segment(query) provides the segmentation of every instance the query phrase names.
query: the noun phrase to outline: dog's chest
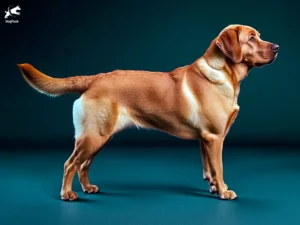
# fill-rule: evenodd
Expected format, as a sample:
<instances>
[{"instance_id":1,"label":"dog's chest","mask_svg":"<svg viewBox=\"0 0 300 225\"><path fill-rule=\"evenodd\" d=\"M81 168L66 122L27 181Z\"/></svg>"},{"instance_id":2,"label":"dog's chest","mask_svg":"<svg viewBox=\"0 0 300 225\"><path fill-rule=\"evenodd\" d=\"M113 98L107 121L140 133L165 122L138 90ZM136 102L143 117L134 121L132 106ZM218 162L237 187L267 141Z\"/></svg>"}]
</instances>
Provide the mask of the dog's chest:
<instances>
[{"instance_id":1,"label":"dog's chest","mask_svg":"<svg viewBox=\"0 0 300 225\"><path fill-rule=\"evenodd\" d=\"M233 95L233 89L230 83L224 82L217 87L221 93L218 93L218 91L209 89L204 90L205 94L199 94L202 96L200 100L198 95L189 85L187 81L187 77L183 77L182 92L185 100L183 105L185 110L186 119L192 127L199 129L203 128L204 124L207 124L207 121L211 121L213 124L216 123L221 127L223 127L218 123L224 123L224 127L229 117L231 117L232 112L238 110L238 106L235 104L232 105ZM224 95L228 97L223 98L215 97L219 95Z\"/></svg>"}]
</instances>

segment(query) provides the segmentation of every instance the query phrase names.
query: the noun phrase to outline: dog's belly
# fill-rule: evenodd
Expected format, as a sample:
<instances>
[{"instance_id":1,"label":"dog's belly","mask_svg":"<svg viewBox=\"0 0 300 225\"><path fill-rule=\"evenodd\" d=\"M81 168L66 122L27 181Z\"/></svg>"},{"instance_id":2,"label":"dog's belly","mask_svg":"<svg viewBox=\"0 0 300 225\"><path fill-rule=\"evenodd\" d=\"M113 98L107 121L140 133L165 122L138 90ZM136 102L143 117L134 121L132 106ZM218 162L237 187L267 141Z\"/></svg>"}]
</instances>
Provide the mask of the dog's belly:
<instances>
[{"instance_id":1,"label":"dog's belly","mask_svg":"<svg viewBox=\"0 0 300 225\"><path fill-rule=\"evenodd\" d=\"M177 116L173 116L167 113L163 115L157 113L151 112L138 112L131 110L121 107L121 110L119 110L119 114L114 128L114 132L120 131L128 126L136 126L137 128L141 128L158 130L183 139L199 139L200 137L199 129L195 127L191 126L186 118L178 118Z\"/></svg>"}]
</instances>

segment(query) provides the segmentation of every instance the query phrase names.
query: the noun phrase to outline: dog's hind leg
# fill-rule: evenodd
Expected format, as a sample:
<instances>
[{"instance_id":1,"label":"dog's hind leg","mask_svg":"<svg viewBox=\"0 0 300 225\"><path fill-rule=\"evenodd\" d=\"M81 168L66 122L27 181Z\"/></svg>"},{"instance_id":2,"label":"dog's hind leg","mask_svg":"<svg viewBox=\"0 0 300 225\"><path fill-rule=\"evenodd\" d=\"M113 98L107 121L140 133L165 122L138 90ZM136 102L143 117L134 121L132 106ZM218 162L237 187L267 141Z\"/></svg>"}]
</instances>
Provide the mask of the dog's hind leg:
<instances>
[{"instance_id":1,"label":"dog's hind leg","mask_svg":"<svg viewBox=\"0 0 300 225\"><path fill-rule=\"evenodd\" d=\"M104 145L108 138L104 136L87 135L85 134L77 139L76 142L74 151L70 157L66 162L64 166L64 172L62 188L61 192L61 196L62 200L76 200L78 197L76 193L72 191L72 184L74 176L77 170L79 170L81 165L87 160L92 158L99 150Z\"/></svg>"},{"instance_id":2,"label":"dog's hind leg","mask_svg":"<svg viewBox=\"0 0 300 225\"><path fill-rule=\"evenodd\" d=\"M79 177L83 188L92 189L96 191L97 187L91 187L87 177L89 167L93 159L96 155L103 147L113 134L112 128L116 120L114 119L117 112L115 107L106 102L100 102L101 108L99 110L99 99L90 99L82 97L75 101L73 108L73 117L75 129L75 140L76 138L75 148L71 156L66 162L64 166L64 171L63 182L61 192L61 198L64 200L76 200L78 197L76 193L72 191L72 183L75 174L78 170L80 175Z\"/></svg>"},{"instance_id":3,"label":"dog's hind leg","mask_svg":"<svg viewBox=\"0 0 300 225\"><path fill-rule=\"evenodd\" d=\"M80 183L84 192L87 193L92 194L90 193L95 193L99 192L99 190L98 186L90 184L90 182L88 176L90 166L93 160L97 153L90 158L84 161L81 165L78 171L77 170ZM101 150L100 148L99 152Z\"/></svg>"},{"instance_id":4,"label":"dog's hind leg","mask_svg":"<svg viewBox=\"0 0 300 225\"><path fill-rule=\"evenodd\" d=\"M99 152L103 149L105 145L111 138L109 138L96 152L88 159L83 162L80 167L78 171L77 170L80 183L84 192L90 194L99 192L99 188L95 185L90 184L89 177L88 178L89 169L93 160Z\"/></svg>"}]
</instances>

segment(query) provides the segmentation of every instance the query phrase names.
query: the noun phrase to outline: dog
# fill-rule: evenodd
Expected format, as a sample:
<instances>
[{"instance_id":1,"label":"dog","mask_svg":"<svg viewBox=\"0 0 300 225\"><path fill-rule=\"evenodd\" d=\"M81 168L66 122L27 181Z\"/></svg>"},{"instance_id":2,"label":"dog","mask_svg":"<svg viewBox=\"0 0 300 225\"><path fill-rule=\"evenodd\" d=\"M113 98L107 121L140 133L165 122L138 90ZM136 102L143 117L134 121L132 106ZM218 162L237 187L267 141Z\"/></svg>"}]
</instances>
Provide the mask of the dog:
<instances>
[{"instance_id":1,"label":"dog","mask_svg":"<svg viewBox=\"0 0 300 225\"><path fill-rule=\"evenodd\" d=\"M9 16L13 16L20 15L20 12L18 12L22 9L18 6L15 7L11 9L10 8L9 6L7 11L5 11L5 17L3 18L7 19Z\"/></svg>"},{"instance_id":2,"label":"dog","mask_svg":"<svg viewBox=\"0 0 300 225\"><path fill-rule=\"evenodd\" d=\"M73 152L65 163L61 193L61 200L75 200L79 197L72 189L73 177L77 171L83 191L87 193L96 193L100 189L95 185L90 184L88 176L89 169L93 159L114 134L129 126L134 126L159 130L182 139L188 139L199 140L203 169L203 178L208 181L211 193L218 194L221 199L233 200L237 198L236 193L228 188L223 179L222 152L224 140L239 111L237 101L240 90L240 82L245 79L252 68L267 65L273 62L278 55L279 45L262 40L259 32L250 26L240 25L229 25L221 31L211 43L204 55L189 65L177 68L170 72L157 72L130 70L116 70L111 72L88 76L78 76L63 78L53 78L42 73L29 64L17 64L24 78L30 86L42 93L52 96L57 96L67 93L76 92L81 94L80 98L75 101L73 107L73 119L75 130L75 147Z\"/></svg>"}]
</instances>

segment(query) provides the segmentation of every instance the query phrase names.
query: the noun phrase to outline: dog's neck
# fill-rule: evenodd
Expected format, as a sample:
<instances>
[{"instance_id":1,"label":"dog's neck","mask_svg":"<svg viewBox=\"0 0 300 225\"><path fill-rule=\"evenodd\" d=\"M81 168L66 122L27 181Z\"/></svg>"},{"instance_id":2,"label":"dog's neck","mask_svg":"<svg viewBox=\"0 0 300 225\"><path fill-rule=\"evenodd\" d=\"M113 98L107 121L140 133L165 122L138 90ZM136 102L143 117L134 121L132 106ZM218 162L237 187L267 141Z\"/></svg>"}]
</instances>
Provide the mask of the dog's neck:
<instances>
[{"instance_id":1,"label":"dog's neck","mask_svg":"<svg viewBox=\"0 0 300 225\"><path fill-rule=\"evenodd\" d=\"M239 83L244 79L246 78L250 70L250 67L243 62L236 64L235 64L229 60L217 46L215 42L215 40L213 40L210 46L202 57L196 61L197 65L199 61L200 60L204 58L207 64L213 69L219 71L224 71L226 72L228 76L235 76L231 78L235 80Z\"/></svg>"}]
</instances>

